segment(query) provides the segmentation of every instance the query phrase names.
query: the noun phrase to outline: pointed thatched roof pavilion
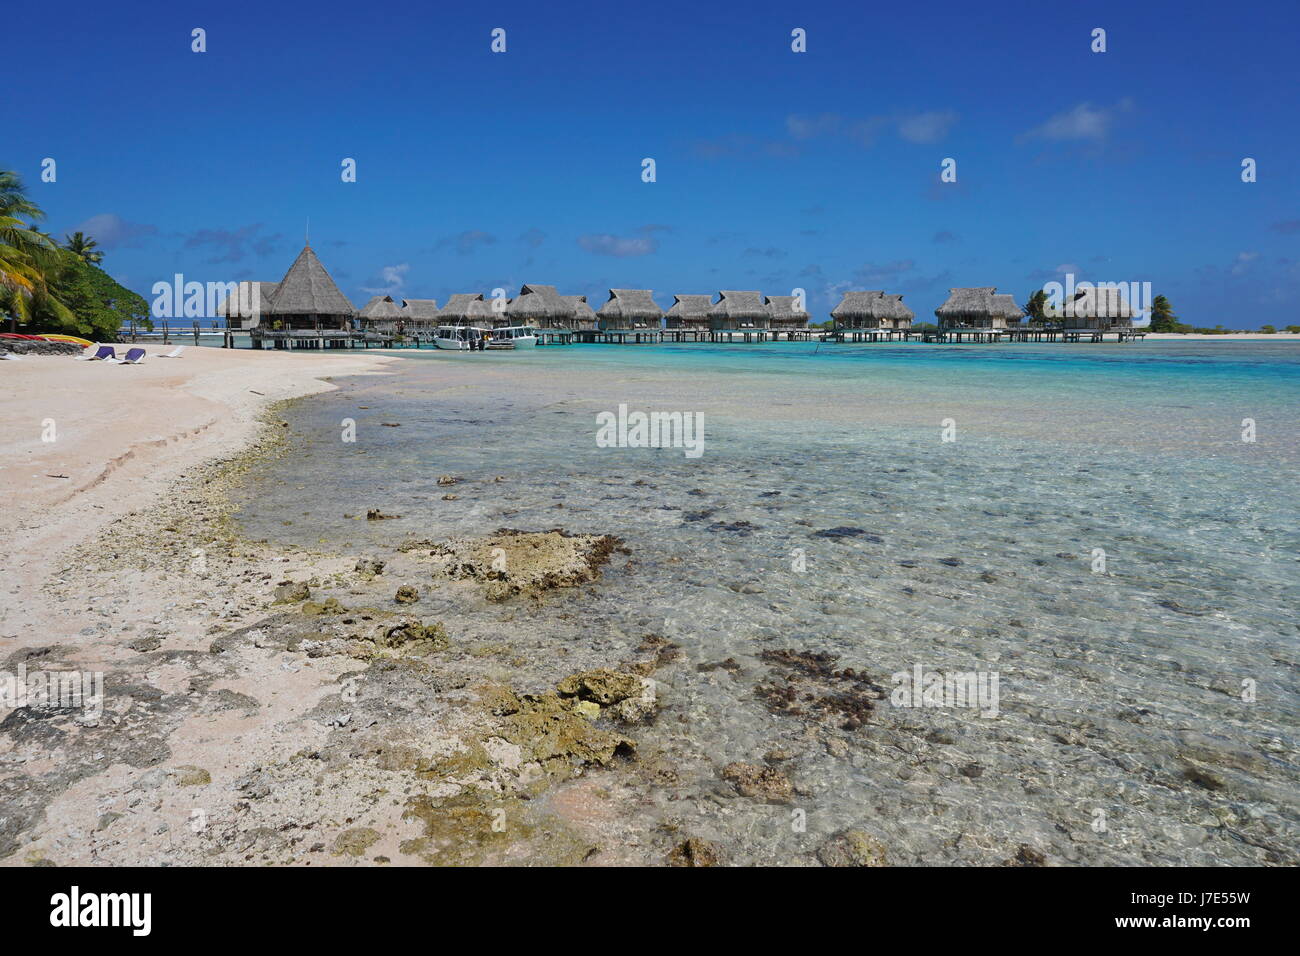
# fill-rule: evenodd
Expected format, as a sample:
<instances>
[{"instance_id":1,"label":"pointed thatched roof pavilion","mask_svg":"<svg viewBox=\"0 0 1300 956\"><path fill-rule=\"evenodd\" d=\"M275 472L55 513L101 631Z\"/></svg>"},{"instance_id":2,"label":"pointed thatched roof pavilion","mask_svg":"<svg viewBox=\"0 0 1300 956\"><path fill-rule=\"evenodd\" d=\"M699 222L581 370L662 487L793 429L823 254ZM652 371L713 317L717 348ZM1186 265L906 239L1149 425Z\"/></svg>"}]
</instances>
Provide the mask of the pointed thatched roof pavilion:
<instances>
[{"instance_id":1,"label":"pointed thatched roof pavilion","mask_svg":"<svg viewBox=\"0 0 1300 956\"><path fill-rule=\"evenodd\" d=\"M512 325L525 325L540 328L562 329L569 327L573 314L572 309L558 293L554 286L525 284L517 297L510 301L506 313Z\"/></svg>"},{"instance_id":2,"label":"pointed thatched roof pavilion","mask_svg":"<svg viewBox=\"0 0 1300 956\"><path fill-rule=\"evenodd\" d=\"M667 329L705 331L709 330L709 314L713 304L711 294L683 294L674 296L674 302L665 316L665 325Z\"/></svg>"},{"instance_id":3,"label":"pointed thatched roof pavilion","mask_svg":"<svg viewBox=\"0 0 1300 956\"><path fill-rule=\"evenodd\" d=\"M597 320L596 313L588 303L586 295L567 295L561 297L569 308L572 316L569 328L576 330L593 330L597 328Z\"/></svg>"},{"instance_id":4,"label":"pointed thatched roof pavilion","mask_svg":"<svg viewBox=\"0 0 1300 956\"><path fill-rule=\"evenodd\" d=\"M651 290L619 289L611 289L609 298L596 312L601 330L621 330L658 329L662 326L663 311L654 300Z\"/></svg>"},{"instance_id":5,"label":"pointed thatched roof pavilion","mask_svg":"<svg viewBox=\"0 0 1300 956\"><path fill-rule=\"evenodd\" d=\"M720 294L720 299L709 308L710 328L716 331L751 331L768 329L770 322L770 313L761 292L749 291L722 290Z\"/></svg>"},{"instance_id":6,"label":"pointed thatched roof pavilion","mask_svg":"<svg viewBox=\"0 0 1300 956\"><path fill-rule=\"evenodd\" d=\"M934 312L942 329L1004 329L1017 326L1023 313L1010 294L998 294L995 287L951 288L949 298Z\"/></svg>"},{"instance_id":7,"label":"pointed thatched roof pavilion","mask_svg":"<svg viewBox=\"0 0 1300 956\"><path fill-rule=\"evenodd\" d=\"M890 294L878 290L874 291L849 291L844 293L841 301L831 312L837 330L909 329L915 316L914 312L902 303L902 294Z\"/></svg>"},{"instance_id":8,"label":"pointed thatched roof pavilion","mask_svg":"<svg viewBox=\"0 0 1300 956\"><path fill-rule=\"evenodd\" d=\"M769 327L773 329L788 330L799 330L806 329L810 318L810 314L802 310L795 312L796 296L767 296L766 303L770 314Z\"/></svg>"},{"instance_id":9,"label":"pointed thatched roof pavilion","mask_svg":"<svg viewBox=\"0 0 1300 956\"><path fill-rule=\"evenodd\" d=\"M1122 289L1115 285L1105 284L1101 286L1086 285L1082 288L1076 288L1073 299L1062 304L1058 316L1050 316L1062 321L1065 328L1102 330L1131 327L1136 313L1127 300Z\"/></svg>"},{"instance_id":10,"label":"pointed thatched roof pavilion","mask_svg":"<svg viewBox=\"0 0 1300 956\"><path fill-rule=\"evenodd\" d=\"M352 303L338 288L309 245L302 251L278 284L272 300L271 317L285 329L329 329L346 330L356 313Z\"/></svg>"}]
</instances>

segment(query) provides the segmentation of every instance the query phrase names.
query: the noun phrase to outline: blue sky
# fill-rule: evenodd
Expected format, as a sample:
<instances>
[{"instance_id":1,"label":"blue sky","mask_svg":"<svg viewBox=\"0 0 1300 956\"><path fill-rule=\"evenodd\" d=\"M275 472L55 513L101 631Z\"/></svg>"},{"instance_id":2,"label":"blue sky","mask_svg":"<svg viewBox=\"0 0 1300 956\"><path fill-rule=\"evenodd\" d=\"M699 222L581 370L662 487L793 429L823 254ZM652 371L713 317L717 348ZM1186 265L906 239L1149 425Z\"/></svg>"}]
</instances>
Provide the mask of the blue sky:
<instances>
[{"instance_id":1,"label":"blue sky","mask_svg":"<svg viewBox=\"0 0 1300 956\"><path fill-rule=\"evenodd\" d=\"M732 3L519 3L281 4L26 4L6 14L26 68L7 73L0 166L21 172L56 236L83 227L106 247L106 269L142 294L177 271L194 280L279 279L300 249L308 218L313 248L357 305L374 293L444 299L451 293L546 282L601 303L610 287L652 288L665 307L674 293L756 288L773 295L804 287L816 321L851 287L897 291L926 320L952 285L995 285L1018 299L1065 270L1092 281L1150 281L1191 324L1239 327L1300 323L1300 4L1105 3ZM207 30L207 53L190 52L192 28ZM490 31L505 28L507 53L490 53ZM1258 182L1241 182L1242 158L1258 161ZM807 53L791 52L791 29L807 30ZM1093 28L1107 30L1107 53L1090 52ZM40 182L43 158L57 160L57 183ZM957 183L939 183L940 164L956 159ZM343 158L357 160L357 183L340 181ZM641 182L642 158L655 159L657 182Z\"/></svg>"}]
</instances>

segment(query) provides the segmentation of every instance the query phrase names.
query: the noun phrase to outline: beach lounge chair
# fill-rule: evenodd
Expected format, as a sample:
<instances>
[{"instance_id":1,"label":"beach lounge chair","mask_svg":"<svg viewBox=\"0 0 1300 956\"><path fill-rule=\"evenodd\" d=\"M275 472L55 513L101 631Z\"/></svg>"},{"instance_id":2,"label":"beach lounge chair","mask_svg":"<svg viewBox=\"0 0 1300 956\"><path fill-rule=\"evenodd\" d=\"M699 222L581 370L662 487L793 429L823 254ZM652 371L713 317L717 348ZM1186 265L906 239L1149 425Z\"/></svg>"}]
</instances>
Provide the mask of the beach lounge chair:
<instances>
[{"instance_id":1,"label":"beach lounge chair","mask_svg":"<svg viewBox=\"0 0 1300 956\"><path fill-rule=\"evenodd\" d=\"M158 354L156 357L160 358L169 358L180 357L185 347L184 345L178 346L170 352Z\"/></svg>"},{"instance_id":2,"label":"beach lounge chair","mask_svg":"<svg viewBox=\"0 0 1300 956\"><path fill-rule=\"evenodd\" d=\"M15 361L22 360L23 356L18 355L5 350L0 351L0 360Z\"/></svg>"},{"instance_id":3,"label":"beach lounge chair","mask_svg":"<svg viewBox=\"0 0 1300 956\"><path fill-rule=\"evenodd\" d=\"M122 359L116 360L120 364L142 364L146 354L145 348L133 348L128 350Z\"/></svg>"},{"instance_id":4,"label":"beach lounge chair","mask_svg":"<svg viewBox=\"0 0 1300 956\"><path fill-rule=\"evenodd\" d=\"M76 357L77 360L86 361L90 361L99 359L98 350L103 347L96 345L92 345L84 348L82 354Z\"/></svg>"},{"instance_id":5,"label":"beach lounge chair","mask_svg":"<svg viewBox=\"0 0 1300 956\"><path fill-rule=\"evenodd\" d=\"M84 354L79 357L83 360L95 361L93 360L116 360L115 351L112 346L102 345L93 353L88 355Z\"/></svg>"}]
</instances>

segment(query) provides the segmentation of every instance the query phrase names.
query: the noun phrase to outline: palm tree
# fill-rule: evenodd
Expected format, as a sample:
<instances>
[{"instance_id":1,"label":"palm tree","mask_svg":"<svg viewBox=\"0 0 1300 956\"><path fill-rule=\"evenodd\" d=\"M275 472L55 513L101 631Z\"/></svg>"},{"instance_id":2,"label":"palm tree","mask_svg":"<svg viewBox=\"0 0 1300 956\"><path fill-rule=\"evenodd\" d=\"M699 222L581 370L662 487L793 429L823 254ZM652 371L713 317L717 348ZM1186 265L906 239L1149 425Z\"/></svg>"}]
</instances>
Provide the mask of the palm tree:
<instances>
[{"instance_id":1,"label":"palm tree","mask_svg":"<svg viewBox=\"0 0 1300 956\"><path fill-rule=\"evenodd\" d=\"M97 264L102 261L104 253L98 250L98 242L92 238L85 236L83 232L77 231L65 238L64 247L88 264Z\"/></svg>"},{"instance_id":2,"label":"palm tree","mask_svg":"<svg viewBox=\"0 0 1300 956\"><path fill-rule=\"evenodd\" d=\"M60 319L73 320L71 313L51 293L45 276L57 270L59 250L55 243L23 219L34 221L44 217L43 211L25 195L20 176L11 171L0 170L0 287L5 290L4 307L11 319L11 330L15 329L17 321L28 321L33 303L39 304Z\"/></svg>"}]
</instances>

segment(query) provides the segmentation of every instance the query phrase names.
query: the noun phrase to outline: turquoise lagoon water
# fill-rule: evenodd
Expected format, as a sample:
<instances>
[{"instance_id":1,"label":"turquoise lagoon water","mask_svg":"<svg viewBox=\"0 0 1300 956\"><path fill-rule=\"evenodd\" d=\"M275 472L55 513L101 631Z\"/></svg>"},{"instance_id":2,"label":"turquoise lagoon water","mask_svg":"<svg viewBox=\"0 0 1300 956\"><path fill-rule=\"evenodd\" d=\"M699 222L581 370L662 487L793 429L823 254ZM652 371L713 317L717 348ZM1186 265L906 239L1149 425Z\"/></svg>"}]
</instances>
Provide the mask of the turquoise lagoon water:
<instances>
[{"instance_id":1,"label":"turquoise lagoon water","mask_svg":"<svg viewBox=\"0 0 1300 956\"><path fill-rule=\"evenodd\" d=\"M882 838L897 863L1004 862L1028 844L1058 863L1297 863L1297 705L1300 347L1290 343L1150 343L1076 346L779 345L586 346L488 354L407 352L393 375L340 380L340 390L291 407L291 453L259 470L242 521L255 536L349 553L394 546L406 535L482 534L500 527L616 533L627 540L633 560L582 597L580 620L564 597L520 618L495 606L432 605L478 634L498 634L534 648L539 686L562 672L575 641L619 661L650 631L680 643L683 659L663 672L665 712L643 736L678 767L678 782L644 795L645 817L720 839L738 862L800 862L824 835L853 825ZM782 648L826 652L892 690L891 675L914 669L999 674L998 716L957 708L909 709L880 700L866 726L849 732L769 710L755 689L779 674L761 653ZM706 452L693 460L677 449L597 447L596 414L619 408L702 413ZM718 768L734 759L756 763L771 749L787 749L809 832L792 830L788 811L738 799L718 779ZM374 506L403 518L363 523L343 517ZM442 501L442 474L461 475L455 502ZM356 444L339 442L342 419L357 421ZM1255 442L1242 441L1244 419L1254 420ZM957 440L941 440L946 419Z\"/></svg>"}]
</instances>

